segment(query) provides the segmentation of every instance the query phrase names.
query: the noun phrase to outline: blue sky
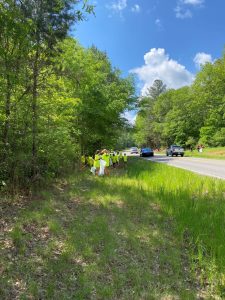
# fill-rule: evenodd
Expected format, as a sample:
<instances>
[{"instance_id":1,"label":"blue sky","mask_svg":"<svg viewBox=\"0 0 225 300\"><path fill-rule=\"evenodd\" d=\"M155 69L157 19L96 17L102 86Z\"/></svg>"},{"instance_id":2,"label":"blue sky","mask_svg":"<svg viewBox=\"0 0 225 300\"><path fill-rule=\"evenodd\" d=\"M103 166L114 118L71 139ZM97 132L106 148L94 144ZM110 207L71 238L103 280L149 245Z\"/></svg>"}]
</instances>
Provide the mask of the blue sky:
<instances>
[{"instance_id":1,"label":"blue sky","mask_svg":"<svg viewBox=\"0 0 225 300\"><path fill-rule=\"evenodd\" d=\"M144 94L148 86L150 86L155 79L161 79L171 88L178 88L182 86L191 84L197 71L200 69L200 65L208 61L213 61L217 58L221 57L225 44L225 20L224 16L225 8L225 0L98 0L91 2L96 4L95 12L96 16L90 16L87 21L80 23L72 33L80 42L83 46L87 47L93 45L97 46L101 50L106 51L113 65L121 70L125 76L131 73L135 74L137 78L137 93Z\"/></svg>"}]
</instances>

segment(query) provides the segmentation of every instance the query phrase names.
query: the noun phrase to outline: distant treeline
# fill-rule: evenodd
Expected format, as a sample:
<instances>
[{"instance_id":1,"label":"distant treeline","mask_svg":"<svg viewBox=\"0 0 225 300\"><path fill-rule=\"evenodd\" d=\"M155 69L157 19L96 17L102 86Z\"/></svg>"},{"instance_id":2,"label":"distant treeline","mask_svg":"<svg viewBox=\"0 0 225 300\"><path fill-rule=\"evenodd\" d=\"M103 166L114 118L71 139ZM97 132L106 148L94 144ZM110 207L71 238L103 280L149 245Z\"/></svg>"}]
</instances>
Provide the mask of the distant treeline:
<instances>
[{"instance_id":1,"label":"distant treeline","mask_svg":"<svg viewBox=\"0 0 225 300\"><path fill-rule=\"evenodd\" d=\"M73 167L81 153L91 153L98 148L114 146L119 132L126 122L122 117L122 112L134 103L134 84L132 78L122 78L119 70L112 67L106 53L100 51L94 46L88 49L83 48L76 40L68 36L68 31L74 23L85 18L86 14L91 13L93 8L84 1L51 0L33 1L21 1L7 0L0 3L0 146L0 185L10 184L21 186L28 186L32 183L59 175ZM83 4L82 10L76 9L78 4Z\"/></svg>"},{"instance_id":2,"label":"distant treeline","mask_svg":"<svg viewBox=\"0 0 225 300\"><path fill-rule=\"evenodd\" d=\"M208 63L203 66L201 70L196 76L195 80L191 86L182 88L175 90L166 90L166 88L161 80L156 80L146 96L140 99L139 106L139 112L136 119L134 139L139 146L146 145L154 147L159 147L169 145L175 143L187 147L193 147L198 144L202 144L206 146L225 146L225 53L222 58L217 60L213 63Z\"/></svg>"}]
</instances>

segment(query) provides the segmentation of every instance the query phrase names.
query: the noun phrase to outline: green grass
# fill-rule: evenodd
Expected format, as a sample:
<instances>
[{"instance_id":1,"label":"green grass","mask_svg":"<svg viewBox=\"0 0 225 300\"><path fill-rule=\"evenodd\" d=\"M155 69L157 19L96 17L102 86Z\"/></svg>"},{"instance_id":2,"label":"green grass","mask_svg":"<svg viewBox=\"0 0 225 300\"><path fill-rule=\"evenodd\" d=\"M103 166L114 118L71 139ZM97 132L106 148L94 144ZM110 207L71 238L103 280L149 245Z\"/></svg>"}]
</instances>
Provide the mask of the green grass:
<instances>
[{"instance_id":1,"label":"green grass","mask_svg":"<svg viewBox=\"0 0 225 300\"><path fill-rule=\"evenodd\" d=\"M43 191L35 200L24 202L2 200L2 215L3 233L0 262L0 299L7 299L201 299L221 299L225 297L225 198L225 185L224 181L199 176L190 172L134 158L130 160L127 170L121 169L114 171L110 177L100 178L91 176L88 171L73 176L57 183L47 191Z\"/></svg>"},{"instance_id":2,"label":"green grass","mask_svg":"<svg viewBox=\"0 0 225 300\"><path fill-rule=\"evenodd\" d=\"M225 158L225 147L217 147L213 148L204 148L202 153L200 153L196 150L193 150L192 152L189 150L185 150L185 157L199 157L204 158L219 159L224 160ZM155 154L160 154L165 155L166 153L166 148L165 150L155 151Z\"/></svg>"},{"instance_id":3,"label":"green grass","mask_svg":"<svg viewBox=\"0 0 225 300\"><path fill-rule=\"evenodd\" d=\"M185 151L185 156L196 157L208 158L219 159L225 159L225 147L217 147L215 148L204 148L202 153L200 153L196 150L193 150L193 152L189 151Z\"/></svg>"}]
</instances>

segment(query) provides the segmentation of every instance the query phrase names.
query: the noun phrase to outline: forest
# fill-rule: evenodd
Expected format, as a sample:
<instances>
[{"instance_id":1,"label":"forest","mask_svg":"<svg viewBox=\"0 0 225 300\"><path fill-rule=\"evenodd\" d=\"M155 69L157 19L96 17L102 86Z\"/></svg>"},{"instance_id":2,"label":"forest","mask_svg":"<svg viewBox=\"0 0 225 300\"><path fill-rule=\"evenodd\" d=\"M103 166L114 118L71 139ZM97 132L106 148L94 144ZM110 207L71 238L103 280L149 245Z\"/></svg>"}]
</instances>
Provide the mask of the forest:
<instances>
[{"instance_id":1,"label":"forest","mask_svg":"<svg viewBox=\"0 0 225 300\"><path fill-rule=\"evenodd\" d=\"M137 145L142 146L148 145L157 148L164 147L176 143L188 148L193 148L198 144L211 147L225 146L225 52L223 56L212 63L206 63L197 74L193 83L191 86L186 86L176 90L167 88L161 80L157 79L149 89L147 95L140 98L138 105L139 110L136 121L134 137Z\"/></svg>"},{"instance_id":2,"label":"forest","mask_svg":"<svg viewBox=\"0 0 225 300\"><path fill-rule=\"evenodd\" d=\"M126 124L126 120L121 116L125 109L130 109L135 101L134 81L132 77L123 78L120 70L113 67L106 53L99 50L94 46L87 49L81 46L77 40L69 36L68 31L80 21L85 21L88 15L94 13L94 7L86 1L67 0L39 1L20 1L8 0L0 3L0 95L0 184L5 185L21 186L26 187L60 175L71 170L79 159L81 153L92 154L94 150L104 147L112 147L117 138L118 133Z\"/></svg>"}]
</instances>

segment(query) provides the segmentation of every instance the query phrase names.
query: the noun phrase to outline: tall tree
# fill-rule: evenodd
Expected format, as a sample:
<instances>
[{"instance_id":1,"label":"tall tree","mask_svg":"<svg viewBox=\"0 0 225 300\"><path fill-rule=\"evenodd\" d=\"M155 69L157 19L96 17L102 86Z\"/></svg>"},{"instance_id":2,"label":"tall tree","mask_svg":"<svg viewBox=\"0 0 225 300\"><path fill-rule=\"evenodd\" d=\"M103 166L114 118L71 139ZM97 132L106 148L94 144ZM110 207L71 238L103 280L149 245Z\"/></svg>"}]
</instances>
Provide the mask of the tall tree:
<instances>
[{"instance_id":1,"label":"tall tree","mask_svg":"<svg viewBox=\"0 0 225 300\"><path fill-rule=\"evenodd\" d=\"M147 94L150 98L151 96L151 99L156 100L158 96L165 92L166 90L166 86L163 82L162 80L156 79L153 84L149 89L148 87Z\"/></svg>"},{"instance_id":2,"label":"tall tree","mask_svg":"<svg viewBox=\"0 0 225 300\"><path fill-rule=\"evenodd\" d=\"M165 92L166 90L166 85L164 85L162 81L157 79L158 80L155 80L153 84L147 91L147 95L141 98L139 102L139 111L137 119L136 134L137 141L140 146L142 145L145 146L149 145L152 147L159 147L160 141L158 135L154 132L153 127L153 125L155 121L155 116L153 110L153 108L159 96ZM141 134L140 131L145 131Z\"/></svg>"},{"instance_id":3,"label":"tall tree","mask_svg":"<svg viewBox=\"0 0 225 300\"><path fill-rule=\"evenodd\" d=\"M83 15L80 10L75 10L73 6L81 1L71 0L25 0L20 3L20 8L24 15L24 17L31 20L31 29L30 33L31 53L29 61L30 63L32 87L31 101L32 113L32 175L34 178L38 171L37 168L38 134L38 92L45 79L48 72L46 72L46 66L50 65L52 57L56 50L56 46L58 42L66 37L69 28L72 22L83 19ZM84 8L89 11L90 6L87 6L87 0L84 3Z\"/></svg>"}]
</instances>

